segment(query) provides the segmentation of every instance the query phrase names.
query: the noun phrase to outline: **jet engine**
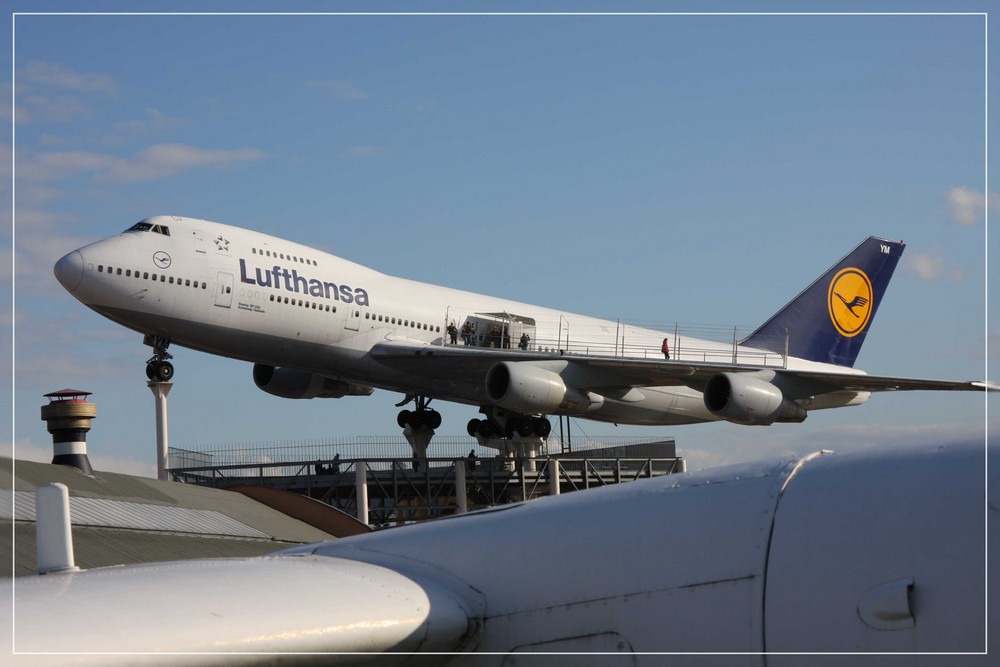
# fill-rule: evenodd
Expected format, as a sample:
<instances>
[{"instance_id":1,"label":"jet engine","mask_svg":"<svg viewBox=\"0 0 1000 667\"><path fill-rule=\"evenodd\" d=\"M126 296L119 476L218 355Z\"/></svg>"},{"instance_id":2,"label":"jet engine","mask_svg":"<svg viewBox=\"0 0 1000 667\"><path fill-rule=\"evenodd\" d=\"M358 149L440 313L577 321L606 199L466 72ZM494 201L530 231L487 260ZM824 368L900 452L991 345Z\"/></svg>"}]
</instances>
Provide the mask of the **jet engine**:
<instances>
[{"instance_id":1,"label":"jet engine","mask_svg":"<svg viewBox=\"0 0 1000 667\"><path fill-rule=\"evenodd\" d=\"M781 389L772 383L745 373L720 373L709 379L704 391L704 401L707 408L711 413L730 422L747 425L767 425L777 422L803 422L807 416L806 410L799 404L784 397Z\"/></svg>"},{"instance_id":2,"label":"jet engine","mask_svg":"<svg viewBox=\"0 0 1000 667\"><path fill-rule=\"evenodd\" d=\"M540 367L522 362L502 362L496 364L488 371L485 383L486 393L491 402L500 407L522 414L550 414L558 409L573 412L584 412L603 405L603 397L567 386L560 375Z\"/></svg>"},{"instance_id":3,"label":"jet engine","mask_svg":"<svg viewBox=\"0 0 1000 667\"><path fill-rule=\"evenodd\" d=\"M370 395L374 392L371 387L359 385L301 370L258 364L253 366L253 378L257 387L270 394L284 398L296 399L327 398L339 398L349 395L353 396Z\"/></svg>"}]
</instances>

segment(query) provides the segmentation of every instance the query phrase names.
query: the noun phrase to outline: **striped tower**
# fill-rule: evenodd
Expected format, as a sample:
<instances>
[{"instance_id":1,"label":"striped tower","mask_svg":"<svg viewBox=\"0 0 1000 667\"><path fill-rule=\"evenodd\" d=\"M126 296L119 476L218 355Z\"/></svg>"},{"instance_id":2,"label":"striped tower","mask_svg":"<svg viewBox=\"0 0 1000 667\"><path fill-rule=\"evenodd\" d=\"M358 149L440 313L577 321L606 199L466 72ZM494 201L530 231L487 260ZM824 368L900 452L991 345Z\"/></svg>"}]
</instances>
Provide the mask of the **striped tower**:
<instances>
[{"instance_id":1,"label":"striped tower","mask_svg":"<svg viewBox=\"0 0 1000 667\"><path fill-rule=\"evenodd\" d=\"M91 420L96 417L96 405L87 401L90 392L67 389L44 395L50 400L49 404L41 407L41 419L47 422L47 430L52 434L54 451L53 464L65 465L77 468L86 474L92 474L93 470L87 456L86 433L90 430Z\"/></svg>"}]
</instances>

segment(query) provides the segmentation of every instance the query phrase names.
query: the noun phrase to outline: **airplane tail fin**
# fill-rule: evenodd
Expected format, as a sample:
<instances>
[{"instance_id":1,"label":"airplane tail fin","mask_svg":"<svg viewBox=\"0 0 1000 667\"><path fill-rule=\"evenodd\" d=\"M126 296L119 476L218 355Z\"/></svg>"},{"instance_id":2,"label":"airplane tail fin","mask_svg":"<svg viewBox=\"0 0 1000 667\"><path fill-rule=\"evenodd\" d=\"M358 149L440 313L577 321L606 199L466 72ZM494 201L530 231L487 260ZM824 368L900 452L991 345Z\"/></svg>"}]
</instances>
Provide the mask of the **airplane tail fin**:
<instances>
[{"instance_id":1,"label":"airplane tail fin","mask_svg":"<svg viewBox=\"0 0 1000 667\"><path fill-rule=\"evenodd\" d=\"M786 342L789 355L814 361L853 367L857 357L905 244L870 236L861 243L743 341L739 344L784 354Z\"/></svg>"}]
</instances>

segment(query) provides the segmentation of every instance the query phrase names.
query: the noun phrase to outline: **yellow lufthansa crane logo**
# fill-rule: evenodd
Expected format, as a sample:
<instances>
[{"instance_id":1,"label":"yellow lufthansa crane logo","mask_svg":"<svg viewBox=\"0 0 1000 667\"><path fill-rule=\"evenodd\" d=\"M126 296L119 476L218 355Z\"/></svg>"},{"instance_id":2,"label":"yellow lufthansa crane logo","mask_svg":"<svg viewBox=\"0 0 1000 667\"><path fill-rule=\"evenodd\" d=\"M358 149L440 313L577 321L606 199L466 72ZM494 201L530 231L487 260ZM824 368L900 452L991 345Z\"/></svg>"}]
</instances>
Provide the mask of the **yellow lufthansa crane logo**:
<instances>
[{"instance_id":1,"label":"yellow lufthansa crane logo","mask_svg":"<svg viewBox=\"0 0 1000 667\"><path fill-rule=\"evenodd\" d=\"M828 294L828 310L832 321L837 330L846 337L854 337L864 330L870 319L872 305L873 293L871 281L863 271L857 268L849 267L838 272L830 283Z\"/></svg>"}]
</instances>

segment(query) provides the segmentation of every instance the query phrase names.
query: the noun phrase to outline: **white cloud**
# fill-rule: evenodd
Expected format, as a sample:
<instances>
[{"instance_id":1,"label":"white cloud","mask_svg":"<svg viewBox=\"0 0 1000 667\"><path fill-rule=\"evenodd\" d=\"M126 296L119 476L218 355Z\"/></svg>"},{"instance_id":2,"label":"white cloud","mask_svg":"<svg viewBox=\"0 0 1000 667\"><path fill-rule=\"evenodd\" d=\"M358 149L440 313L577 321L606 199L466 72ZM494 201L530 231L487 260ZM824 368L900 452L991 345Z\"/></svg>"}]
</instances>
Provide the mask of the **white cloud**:
<instances>
[{"instance_id":1,"label":"white cloud","mask_svg":"<svg viewBox=\"0 0 1000 667\"><path fill-rule=\"evenodd\" d=\"M311 88L325 91L333 99L340 101L359 101L369 99L369 94L348 81L334 80L310 80L305 84Z\"/></svg>"},{"instance_id":2,"label":"white cloud","mask_svg":"<svg viewBox=\"0 0 1000 667\"><path fill-rule=\"evenodd\" d=\"M948 267L942 258L932 253L914 253L904 258L904 270L925 282L932 282L940 280L948 280L954 282L961 282L965 277L965 272L960 268Z\"/></svg>"},{"instance_id":3,"label":"white cloud","mask_svg":"<svg viewBox=\"0 0 1000 667\"><path fill-rule=\"evenodd\" d=\"M40 61L30 61L17 72L17 83L80 92L102 92L109 93L118 91L119 86L112 78L104 74L87 72L78 72L62 65Z\"/></svg>"},{"instance_id":4,"label":"white cloud","mask_svg":"<svg viewBox=\"0 0 1000 667\"><path fill-rule=\"evenodd\" d=\"M346 153L349 157L356 158L373 157L384 153L385 149L381 147L372 145L358 145L349 147L346 151Z\"/></svg>"},{"instance_id":5,"label":"white cloud","mask_svg":"<svg viewBox=\"0 0 1000 667\"><path fill-rule=\"evenodd\" d=\"M163 143L153 146L128 157L120 157L109 154L84 151L64 151L39 154L17 165L17 178L35 182L47 182L60 180L91 172L95 182L108 183L128 183L154 180L189 169L205 167L221 168L234 163L263 159L266 155L262 151L248 148L235 150L221 149L206 149L188 145Z\"/></svg>"},{"instance_id":6,"label":"white cloud","mask_svg":"<svg viewBox=\"0 0 1000 667\"><path fill-rule=\"evenodd\" d=\"M129 158L116 160L110 168L95 177L95 181L106 183L126 183L155 180L188 169L204 167L224 167L234 163L263 159L266 155L259 150L246 148L237 150L217 149L206 149L180 144L159 144L144 150Z\"/></svg>"},{"instance_id":7,"label":"white cloud","mask_svg":"<svg viewBox=\"0 0 1000 667\"><path fill-rule=\"evenodd\" d=\"M182 124L181 120L167 115L158 109L148 107L145 111L145 117L141 119L135 119L128 121L119 122L114 125L114 130L116 133L123 132L128 132L143 133L151 131L162 131L174 128Z\"/></svg>"},{"instance_id":8,"label":"white cloud","mask_svg":"<svg viewBox=\"0 0 1000 667\"><path fill-rule=\"evenodd\" d=\"M15 111L17 122L42 122L65 123L88 113L90 108L84 97L96 95L113 95L119 91L119 85L110 77L104 74L89 72L80 72L59 64L40 61L31 61L16 71Z\"/></svg>"},{"instance_id":9,"label":"white cloud","mask_svg":"<svg viewBox=\"0 0 1000 667\"><path fill-rule=\"evenodd\" d=\"M963 226L971 226L981 222L987 207L987 197L982 193L973 189L962 186L963 187L953 187L948 194L948 200L952 221ZM1000 212L1000 200L996 194L991 193L989 208L994 212Z\"/></svg>"}]
</instances>

